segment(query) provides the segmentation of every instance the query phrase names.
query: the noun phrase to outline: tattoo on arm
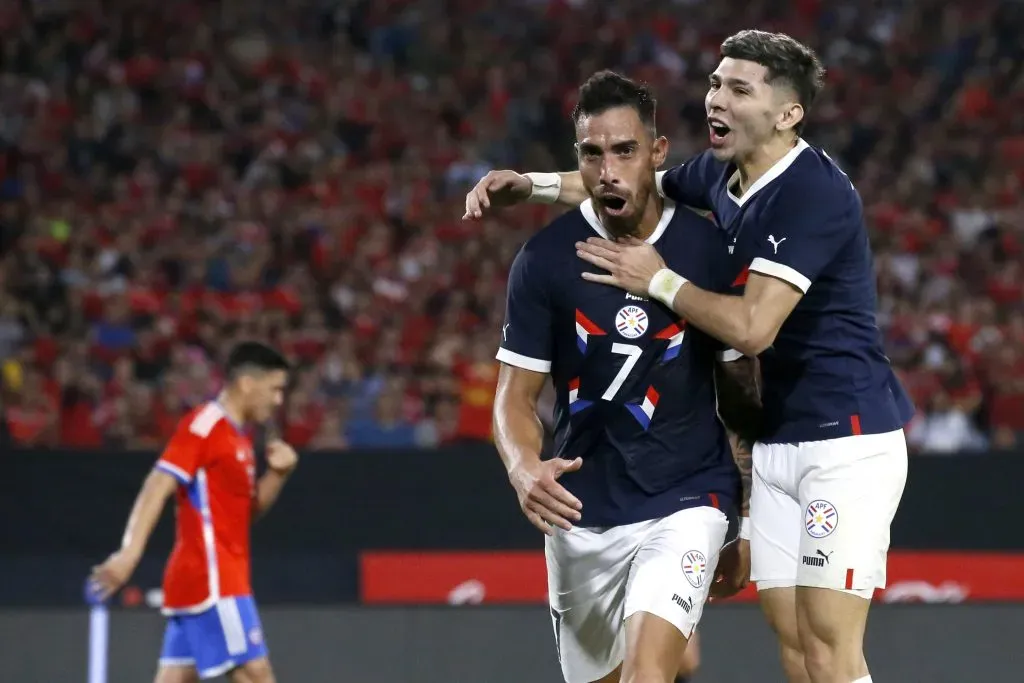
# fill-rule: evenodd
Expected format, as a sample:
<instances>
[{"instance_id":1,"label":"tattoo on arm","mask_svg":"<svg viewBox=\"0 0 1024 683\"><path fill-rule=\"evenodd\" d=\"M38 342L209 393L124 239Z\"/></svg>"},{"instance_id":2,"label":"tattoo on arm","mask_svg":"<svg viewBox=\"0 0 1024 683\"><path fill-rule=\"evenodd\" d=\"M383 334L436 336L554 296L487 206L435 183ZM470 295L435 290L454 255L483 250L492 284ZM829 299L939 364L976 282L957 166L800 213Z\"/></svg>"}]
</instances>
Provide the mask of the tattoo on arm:
<instances>
[{"instance_id":1,"label":"tattoo on arm","mask_svg":"<svg viewBox=\"0 0 1024 683\"><path fill-rule=\"evenodd\" d=\"M749 500L752 483L752 446L760 434L762 410L759 381L760 374L757 359L744 358L727 363L719 363L716 367L716 385L719 414L728 432L733 455L741 476L742 488L741 513L746 516L749 512Z\"/></svg>"},{"instance_id":2,"label":"tattoo on arm","mask_svg":"<svg viewBox=\"0 0 1024 683\"><path fill-rule=\"evenodd\" d=\"M752 485L752 442L747 440L732 432L728 432L730 443L732 449L734 460L740 473L742 489L742 495L740 509L741 516L749 516L749 504Z\"/></svg>"}]
</instances>

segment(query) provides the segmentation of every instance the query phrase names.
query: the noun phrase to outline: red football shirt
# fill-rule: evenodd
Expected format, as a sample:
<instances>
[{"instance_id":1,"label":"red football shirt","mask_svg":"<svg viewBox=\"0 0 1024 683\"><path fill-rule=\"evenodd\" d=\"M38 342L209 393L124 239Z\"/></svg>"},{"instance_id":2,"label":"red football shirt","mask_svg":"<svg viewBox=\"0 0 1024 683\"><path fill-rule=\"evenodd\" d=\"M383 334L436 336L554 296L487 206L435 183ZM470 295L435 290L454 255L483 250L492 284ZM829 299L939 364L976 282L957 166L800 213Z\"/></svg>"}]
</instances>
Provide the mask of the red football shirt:
<instances>
[{"instance_id":1,"label":"red football shirt","mask_svg":"<svg viewBox=\"0 0 1024 683\"><path fill-rule=\"evenodd\" d=\"M176 496L176 541L165 570L164 583L164 614L196 613L209 609L220 597L250 595L250 532L256 489L254 456L251 441L216 402L210 402L191 411L179 422L175 432L156 465L158 469L174 476L180 483Z\"/></svg>"}]
</instances>

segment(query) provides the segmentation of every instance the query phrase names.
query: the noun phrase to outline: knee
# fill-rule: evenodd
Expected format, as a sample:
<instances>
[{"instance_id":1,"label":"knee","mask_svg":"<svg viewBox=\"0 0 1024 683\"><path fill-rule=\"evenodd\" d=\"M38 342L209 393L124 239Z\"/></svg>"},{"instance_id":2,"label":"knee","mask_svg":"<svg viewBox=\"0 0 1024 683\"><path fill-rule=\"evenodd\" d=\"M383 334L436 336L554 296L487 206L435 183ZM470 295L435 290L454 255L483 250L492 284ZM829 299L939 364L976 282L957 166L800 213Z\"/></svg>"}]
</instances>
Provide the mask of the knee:
<instances>
[{"instance_id":1,"label":"knee","mask_svg":"<svg viewBox=\"0 0 1024 683\"><path fill-rule=\"evenodd\" d=\"M807 628L800 628L801 648L806 669L812 680L829 680L836 676L854 676L860 670L863 657L859 644L844 641L835 634L827 632L817 632Z\"/></svg>"},{"instance_id":2,"label":"knee","mask_svg":"<svg viewBox=\"0 0 1024 683\"><path fill-rule=\"evenodd\" d=\"M783 643L780 646L780 653L782 668L787 680L791 683L805 683L809 680L803 651L798 648L791 647Z\"/></svg>"},{"instance_id":3,"label":"knee","mask_svg":"<svg viewBox=\"0 0 1024 683\"><path fill-rule=\"evenodd\" d=\"M244 680L248 683L275 683L275 677L269 661L265 658L260 659L248 662L242 667L244 672Z\"/></svg>"}]
</instances>

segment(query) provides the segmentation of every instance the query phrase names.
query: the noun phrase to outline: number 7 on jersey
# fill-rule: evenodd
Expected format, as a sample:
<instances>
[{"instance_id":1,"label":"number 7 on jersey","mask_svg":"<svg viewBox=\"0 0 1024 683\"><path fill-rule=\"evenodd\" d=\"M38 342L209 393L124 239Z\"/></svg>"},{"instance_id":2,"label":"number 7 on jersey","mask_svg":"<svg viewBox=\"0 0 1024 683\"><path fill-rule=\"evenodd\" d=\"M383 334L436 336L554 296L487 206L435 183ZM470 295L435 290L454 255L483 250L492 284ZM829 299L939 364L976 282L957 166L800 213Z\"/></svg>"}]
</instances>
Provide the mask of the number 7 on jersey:
<instances>
[{"instance_id":1,"label":"number 7 on jersey","mask_svg":"<svg viewBox=\"0 0 1024 683\"><path fill-rule=\"evenodd\" d=\"M642 348L636 345L618 343L614 343L611 349L612 353L626 356L627 358L616 375L611 382L602 396L602 400L612 400L619 391L632 370L642 355Z\"/></svg>"}]
</instances>

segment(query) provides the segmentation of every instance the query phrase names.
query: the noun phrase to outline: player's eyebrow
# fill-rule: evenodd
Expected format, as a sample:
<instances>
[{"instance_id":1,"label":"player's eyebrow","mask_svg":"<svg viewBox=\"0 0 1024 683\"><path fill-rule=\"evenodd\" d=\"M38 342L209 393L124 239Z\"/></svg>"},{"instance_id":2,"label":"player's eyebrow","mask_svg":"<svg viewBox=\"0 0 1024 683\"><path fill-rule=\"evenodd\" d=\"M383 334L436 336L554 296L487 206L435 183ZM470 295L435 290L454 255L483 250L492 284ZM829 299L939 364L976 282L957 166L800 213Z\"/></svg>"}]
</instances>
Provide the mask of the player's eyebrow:
<instances>
[{"instance_id":1,"label":"player's eyebrow","mask_svg":"<svg viewBox=\"0 0 1024 683\"><path fill-rule=\"evenodd\" d=\"M628 151L639 146L639 141L635 139L613 142L609 147L610 151L617 153ZM582 142L577 144L580 152L587 153L601 153L605 150L600 144L589 142Z\"/></svg>"},{"instance_id":2,"label":"player's eyebrow","mask_svg":"<svg viewBox=\"0 0 1024 683\"><path fill-rule=\"evenodd\" d=\"M730 87L741 87L752 88L753 84L750 82L741 78L731 77L724 79L716 73L712 73L709 77L710 82L718 82Z\"/></svg>"}]
</instances>

